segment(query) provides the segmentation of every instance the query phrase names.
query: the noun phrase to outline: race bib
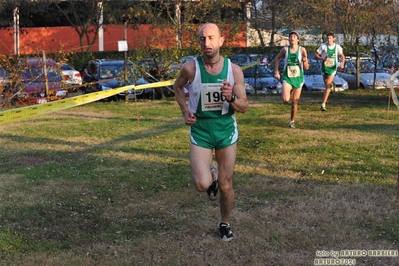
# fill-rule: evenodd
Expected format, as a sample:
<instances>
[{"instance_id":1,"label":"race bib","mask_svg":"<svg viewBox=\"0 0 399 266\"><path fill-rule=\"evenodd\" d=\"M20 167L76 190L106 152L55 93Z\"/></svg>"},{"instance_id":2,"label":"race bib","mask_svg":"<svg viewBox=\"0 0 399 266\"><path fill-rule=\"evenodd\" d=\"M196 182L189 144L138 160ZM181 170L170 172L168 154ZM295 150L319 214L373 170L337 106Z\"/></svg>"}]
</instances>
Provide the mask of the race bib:
<instances>
[{"instance_id":1,"label":"race bib","mask_svg":"<svg viewBox=\"0 0 399 266\"><path fill-rule=\"evenodd\" d=\"M222 95L221 88L222 84L220 83L210 83L206 84L202 84L201 91L202 111L215 111L222 110L223 108L224 97Z\"/></svg>"},{"instance_id":2,"label":"race bib","mask_svg":"<svg viewBox=\"0 0 399 266\"><path fill-rule=\"evenodd\" d=\"M299 66L288 66L287 69L287 76L290 78L295 78L300 76L300 70Z\"/></svg>"},{"instance_id":3,"label":"race bib","mask_svg":"<svg viewBox=\"0 0 399 266\"><path fill-rule=\"evenodd\" d=\"M334 67L335 63L335 60L332 58L326 58L326 61L324 61L324 65L327 67Z\"/></svg>"}]
</instances>

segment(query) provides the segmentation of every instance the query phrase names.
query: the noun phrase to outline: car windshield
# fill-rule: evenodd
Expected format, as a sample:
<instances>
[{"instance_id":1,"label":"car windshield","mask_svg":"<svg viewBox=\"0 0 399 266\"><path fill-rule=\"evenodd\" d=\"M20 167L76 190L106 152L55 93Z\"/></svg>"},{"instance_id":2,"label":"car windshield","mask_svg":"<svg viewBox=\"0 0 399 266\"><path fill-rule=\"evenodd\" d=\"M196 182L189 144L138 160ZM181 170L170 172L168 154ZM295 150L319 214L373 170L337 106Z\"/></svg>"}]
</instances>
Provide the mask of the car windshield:
<instances>
[{"instance_id":1,"label":"car windshield","mask_svg":"<svg viewBox=\"0 0 399 266\"><path fill-rule=\"evenodd\" d=\"M61 70L73 70L75 69L71 66L67 64L63 64L62 63Z\"/></svg>"},{"instance_id":2,"label":"car windshield","mask_svg":"<svg viewBox=\"0 0 399 266\"><path fill-rule=\"evenodd\" d=\"M42 81L44 77L43 67L37 66L31 66L26 68L22 74L22 79L26 81L38 82L42 82ZM47 69L47 73L48 81L52 82L57 81L59 81L63 78L57 73L57 69L56 69L52 67L48 67Z\"/></svg>"},{"instance_id":3,"label":"car windshield","mask_svg":"<svg viewBox=\"0 0 399 266\"><path fill-rule=\"evenodd\" d=\"M259 77L273 77L273 73L271 69L269 69L264 65L256 65L247 69L243 70L244 76L244 77L248 78L253 77L261 78Z\"/></svg>"},{"instance_id":4,"label":"car windshield","mask_svg":"<svg viewBox=\"0 0 399 266\"><path fill-rule=\"evenodd\" d=\"M123 78L124 74L124 65L122 64L118 65L101 65L100 68L99 72L100 76L100 79L104 79ZM127 66L128 70L128 77L134 76L133 73L133 69L131 65L129 65Z\"/></svg>"},{"instance_id":5,"label":"car windshield","mask_svg":"<svg viewBox=\"0 0 399 266\"><path fill-rule=\"evenodd\" d=\"M235 54L230 56L230 60L234 63L240 65L244 65L248 63L249 59L247 55L245 54Z\"/></svg>"},{"instance_id":6,"label":"car windshield","mask_svg":"<svg viewBox=\"0 0 399 266\"><path fill-rule=\"evenodd\" d=\"M374 73L375 67L374 63L371 61L362 60L361 62L360 60L360 73ZM379 73L383 73L384 71L381 67L380 69L377 65L376 72Z\"/></svg>"}]
</instances>

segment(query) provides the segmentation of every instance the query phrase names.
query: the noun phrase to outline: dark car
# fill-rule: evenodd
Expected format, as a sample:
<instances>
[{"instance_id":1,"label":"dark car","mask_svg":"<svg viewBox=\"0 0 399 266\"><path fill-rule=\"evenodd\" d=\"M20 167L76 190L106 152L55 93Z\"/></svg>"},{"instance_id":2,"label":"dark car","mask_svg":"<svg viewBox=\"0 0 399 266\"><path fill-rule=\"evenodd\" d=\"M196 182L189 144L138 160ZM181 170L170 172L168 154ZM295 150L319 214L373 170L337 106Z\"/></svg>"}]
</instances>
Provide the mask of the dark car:
<instances>
[{"instance_id":1,"label":"dark car","mask_svg":"<svg viewBox=\"0 0 399 266\"><path fill-rule=\"evenodd\" d=\"M244 78L244 82L252 86L255 90L259 90L263 93L281 93L282 85L280 81L274 78L272 70L265 65L255 65L251 67L243 70Z\"/></svg>"},{"instance_id":2,"label":"dark car","mask_svg":"<svg viewBox=\"0 0 399 266\"><path fill-rule=\"evenodd\" d=\"M149 84L149 82L142 77L136 74L133 63L128 60L126 68L127 72L125 77L125 61L120 59L95 59L89 61L81 70L81 74L83 81L83 93L90 93L96 91L101 91L113 89L125 86L125 78L127 79L127 85L134 85ZM129 99L142 98L146 98L148 99L153 97L154 89L148 88L149 89L137 90L129 90L128 95ZM125 99L125 92L115 95L114 99Z\"/></svg>"},{"instance_id":3,"label":"dark car","mask_svg":"<svg viewBox=\"0 0 399 266\"><path fill-rule=\"evenodd\" d=\"M49 59L44 60L41 58L28 58L24 59L20 59L14 69L6 74L2 80L2 84L4 88L2 93L5 100L15 104L24 104L24 105L45 103L51 101L60 100L67 97L67 90L63 81L63 78L56 62L56 61Z\"/></svg>"},{"instance_id":4,"label":"dark car","mask_svg":"<svg viewBox=\"0 0 399 266\"><path fill-rule=\"evenodd\" d=\"M5 70L5 68L4 67L0 67L0 90L1 102L0 106L2 107L3 106L10 100L10 97L12 97L12 93L10 90L10 82L9 80L10 76L10 72Z\"/></svg>"},{"instance_id":5,"label":"dark car","mask_svg":"<svg viewBox=\"0 0 399 266\"><path fill-rule=\"evenodd\" d=\"M260 64L267 65L271 63L272 62L272 58L274 58L274 54L234 54L230 56L229 57L231 61L231 62L240 66L246 66L252 63L257 62Z\"/></svg>"}]
</instances>

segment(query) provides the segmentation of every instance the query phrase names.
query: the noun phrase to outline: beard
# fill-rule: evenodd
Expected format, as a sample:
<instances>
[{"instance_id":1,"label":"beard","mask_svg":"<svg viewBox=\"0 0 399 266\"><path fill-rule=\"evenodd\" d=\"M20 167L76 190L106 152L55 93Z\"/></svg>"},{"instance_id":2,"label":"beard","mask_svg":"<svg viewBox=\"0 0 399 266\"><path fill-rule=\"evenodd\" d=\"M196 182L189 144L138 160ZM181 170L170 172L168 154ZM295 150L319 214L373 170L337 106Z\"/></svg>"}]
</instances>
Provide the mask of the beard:
<instances>
[{"instance_id":1,"label":"beard","mask_svg":"<svg viewBox=\"0 0 399 266\"><path fill-rule=\"evenodd\" d=\"M214 50L207 52L204 50L203 52L203 56L207 59L211 61L214 58L219 54L219 50Z\"/></svg>"}]
</instances>

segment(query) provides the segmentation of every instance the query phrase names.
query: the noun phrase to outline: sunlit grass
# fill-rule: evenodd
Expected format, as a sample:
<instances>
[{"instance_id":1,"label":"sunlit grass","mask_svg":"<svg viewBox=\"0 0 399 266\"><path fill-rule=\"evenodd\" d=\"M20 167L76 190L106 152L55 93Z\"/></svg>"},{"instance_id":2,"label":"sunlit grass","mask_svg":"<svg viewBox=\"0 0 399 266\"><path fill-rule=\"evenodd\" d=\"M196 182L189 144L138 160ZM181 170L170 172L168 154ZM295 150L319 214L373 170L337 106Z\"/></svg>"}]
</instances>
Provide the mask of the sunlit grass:
<instances>
[{"instance_id":1,"label":"sunlit grass","mask_svg":"<svg viewBox=\"0 0 399 266\"><path fill-rule=\"evenodd\" d=\"M278 265L312 265L316 250L363 249L397 249L398 239L397 179L399 174L399 110L391 104L388 111L388 91L369 91L359 90L333 94L330 98L327 112L319 112L321 93L303 93L296 121L297 129L288 128L290 106L282 104L279 95L254 95L249 97L250 109L246 114L237 114L240 136L234 182L236 196L231 222L237 238L226 246L219 241L215 229L219 216L218 202L208 202L206 196L195 191L192 185L188 157L189 149L188 128L184 123L178 106L174 99L150 102L98 102L0 127L0 238L1 264L40 265L214 265L216 261L222 261L229 265L264 265L265 261ZM375 265L383 260L386 265L394 265L398 258L362 258L357 265Z\"/></svg>"}]
</instances>

